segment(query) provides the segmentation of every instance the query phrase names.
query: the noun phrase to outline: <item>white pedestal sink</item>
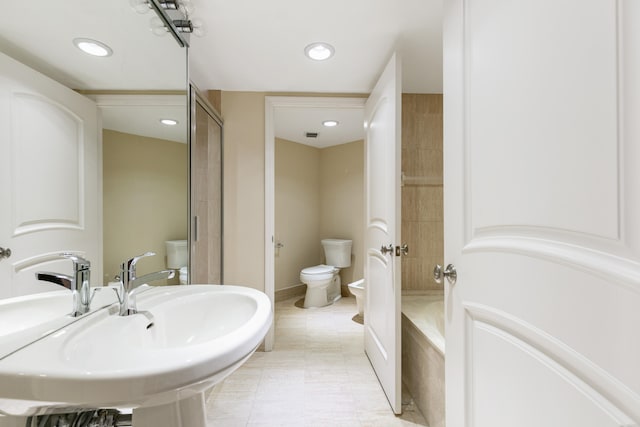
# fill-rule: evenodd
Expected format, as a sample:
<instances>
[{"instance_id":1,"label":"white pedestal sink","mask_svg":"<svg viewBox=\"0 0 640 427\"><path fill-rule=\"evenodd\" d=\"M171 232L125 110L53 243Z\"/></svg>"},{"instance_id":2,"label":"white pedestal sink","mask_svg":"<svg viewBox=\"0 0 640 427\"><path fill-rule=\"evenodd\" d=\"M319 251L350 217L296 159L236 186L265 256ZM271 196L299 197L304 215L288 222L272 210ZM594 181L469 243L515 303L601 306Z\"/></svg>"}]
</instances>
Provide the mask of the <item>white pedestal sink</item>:
<instances>
[{"instance_id":1,"label":"white pedestal sink","mask_svg":"<svg viewBox=\"0 0 640 427\"><path fill-rule=\"evenodd\" d=\"M134 427L156 426L195 427L205 426L204 401L203 393L232 372L253 353L264 337L272 322L271 303L264 293L246 287L211 285L153 287L138 296L138 309L147 313L121 317L117 315L117 304L61 329L55 333L0 360L0 411L12 415L27 415L68 408L134 407Z\"/></svg>"}]
</instances>

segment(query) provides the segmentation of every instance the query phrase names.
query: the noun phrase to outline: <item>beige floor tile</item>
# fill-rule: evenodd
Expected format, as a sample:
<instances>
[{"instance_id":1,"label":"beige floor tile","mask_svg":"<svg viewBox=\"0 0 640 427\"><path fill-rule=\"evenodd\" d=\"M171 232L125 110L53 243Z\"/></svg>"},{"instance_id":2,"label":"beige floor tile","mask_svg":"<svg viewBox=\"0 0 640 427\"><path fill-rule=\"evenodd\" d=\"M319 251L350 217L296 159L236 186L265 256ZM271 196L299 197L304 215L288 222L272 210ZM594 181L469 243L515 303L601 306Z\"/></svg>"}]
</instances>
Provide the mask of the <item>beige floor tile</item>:
<instances>
[{"instance_id":1,"label":"beige floor tile","mask_svg":"<svg viewBox=\"0 0 640 427\"><path fill-rule=\"evenodd\" d=\"M251 412L253 407L253 401L245 401L237 402L239 401L217 400L218 399L207 405L207 414L208 418L213 420L228 419L233 419L238 420L240 416L246 417L245 423L248 422L248 416Z\"/></svg>"},{"instance_id":2,"label":"beige floor tile","mask_svg":"<svg viewBox=\"0 0 640 427\"><path fill-rule=\"evenodd\" d=\"M296 420L303 423L304 415L303 400L279 399L281 400L256 401L253 406L249 418L249 423L259 423L272 422L276 425L281 422L287 422Z\"/></svg>"},{"instance_id":3,"label":"beige floor tile","mask_svg":"<svg viewBox=\"0 0 640 427\"><path fill-rule=\"evenodd\" d=\"M356 312L355 297L343 298L331 306L315 309L300 309L294 305L298 297L276 303L276 325L274 350L268 353L262 352L255 353L244 365L212 390L207 401L208 419L212 426L233 427L237 426L300 427L369 427L426 426L425 418L410 404L402 416L394 416L364 351L363 326L351 320Z\"/></svg>"}]
</instances>

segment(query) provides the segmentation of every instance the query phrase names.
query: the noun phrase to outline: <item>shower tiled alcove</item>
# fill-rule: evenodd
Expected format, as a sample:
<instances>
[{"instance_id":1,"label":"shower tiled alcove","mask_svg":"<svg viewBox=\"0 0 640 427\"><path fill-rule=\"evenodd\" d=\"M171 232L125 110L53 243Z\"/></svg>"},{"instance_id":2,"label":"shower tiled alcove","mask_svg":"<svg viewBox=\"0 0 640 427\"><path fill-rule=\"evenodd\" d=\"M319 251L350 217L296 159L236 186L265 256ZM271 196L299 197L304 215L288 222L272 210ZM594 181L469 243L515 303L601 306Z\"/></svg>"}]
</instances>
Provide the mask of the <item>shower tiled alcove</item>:
<instances>
[{"instance_id":1,"label":"shower tiled alcove","mask_svg":"<svg viewBox=\"0 0 640 427\"><path fill-rule=\"evenodd\" d=\"M402 258L402 287L403 295L440 293L443 287L432 280L432 272L434 265L443 263L444 249L443 196L443 95L403 94L402 101L402 171L403 175L401 232L402 242L408 245L410 253ZM435 349L423 331L418 326L421 322L404 313L402 317L402 368L403 384L413 397L416 405L424 415L430 427L443 427L445 423L444 416L444 356Z\"/></svg>"}]
</instances>

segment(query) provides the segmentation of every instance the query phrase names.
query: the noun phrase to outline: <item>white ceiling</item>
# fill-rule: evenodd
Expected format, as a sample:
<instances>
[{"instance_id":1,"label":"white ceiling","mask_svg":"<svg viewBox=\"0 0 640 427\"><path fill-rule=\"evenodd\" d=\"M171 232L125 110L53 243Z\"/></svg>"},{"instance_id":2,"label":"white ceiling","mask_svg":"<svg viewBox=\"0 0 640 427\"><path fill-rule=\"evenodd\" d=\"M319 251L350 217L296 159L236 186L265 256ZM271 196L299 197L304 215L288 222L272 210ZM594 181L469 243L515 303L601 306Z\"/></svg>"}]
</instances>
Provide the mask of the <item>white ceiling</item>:
<instances>
[{"instance_id":1,"label":"white ceiling","mask_svg":"<svg viewBox=\"0 0 640 427\"><path fill-rule=\"evenodd\" d=\"M392 52L396 50L401 54L403 66L403 93L442 93L441 17L443 0L328 0L312 2L296 0L193 0L196 9L191 18L205 23L205 37L191 37L189 76L201 90L208 90L323 93L369 93ZM62 2L47 0L14 1L4 3L0 17L0 50L74 89L155 91L160 90L184 90L187 78L184 52L170 36L158 37L149 30L153 12L142 15L132 11L128 0L66 0ZM319 115L312 109L279 115L276 123L278 136L300 142L306 141L294 136L313 128L320 133L319 144L331 144L361 139L361 118L337 118L342 124L334 129L318 128ZM73 46L72 39L77 37L95 38L109 45L115 53L109 58L88 57ZM312 61L304 56L304 46L317 41L325 41L335 46L335 56L326 62ZM117 113L126 120L132 117L132 111Z\"/></svg>"},{"instance_id":2,"label":"white ceiling","mask_svg":"<svg viewBox=\"0 0 640 427\"><path fill-rule=\"evenodd\" d=\"M129 0L66 0L59 2L48 0L30 0L26 1L3 1L0 17L0 50L74 89L125 90L184 90L186 77L184 52L170 36L158 37L149 30L149 23L153 13L142 15L133 11L129 5ZM73 45L72 40L79 37L91 38L104 42L113 49L113 56L105 58L92 57L83 53Z\"/></svg>"},{"instance_id":3,"label":"white ceiling","mask_svg":"<svg viewBox=\"0 0 640 427\"><path fill-rule=\"evenodd\" d=\"M290 0L252 1L194 0L195 10L192 16L205 22L205 37L191 37L191 74L200 88L246 91L369 93L392 52L396 50L401 54L403 62L403 91L409 93L442 93L442 0L336 0L310 1ZM323 41L335 46L335 56L326 62L312 61L304 56L304 46L317 41Z\"/></svg>"},{"instance_id":4,"label":"white ceiling","mask_svg":"<svg viewBox=\"0 0 640 427\"><path fill-rule=\"evenodd\" d=\"M320 92L345 93L369 93L392 52L396 50L401 54L403 62L403 91L409 93L442 93L442 43L441 30L442 0L333 0L313 1L287 0L254 1L194 0L195 10L193 17L204 21L206 33L202 38L192 37L190 56L192 77L201 89L216 89L246 91ZM304 46L317 41L332 43L336 51L334 57L325 62L312 61L304 56Z\"/></svg>"}]
</instances>

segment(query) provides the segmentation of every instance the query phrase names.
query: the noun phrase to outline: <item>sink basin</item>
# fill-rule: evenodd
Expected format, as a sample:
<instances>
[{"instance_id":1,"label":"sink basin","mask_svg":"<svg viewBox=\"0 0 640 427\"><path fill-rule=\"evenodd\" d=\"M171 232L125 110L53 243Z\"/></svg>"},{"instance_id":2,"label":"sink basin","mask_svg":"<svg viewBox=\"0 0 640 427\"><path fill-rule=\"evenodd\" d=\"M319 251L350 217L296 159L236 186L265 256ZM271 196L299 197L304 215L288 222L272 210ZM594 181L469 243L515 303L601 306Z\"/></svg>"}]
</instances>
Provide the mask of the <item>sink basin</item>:
<instances>
[{"instance_id":1,"label":"sink basin","mask_svg":"<svg viewBox=\"0 0 640 427\"><path fill-rule=\"evenodd\" d=\"M0 358L5 356L45 336L58 329L78 320L68 315L72 308L72 295L70 290L59 290L0 300ZM91 306L100 308L112 304L117 300L113 292L101 292L96 294Z\"/></svg>"},{"instance_id":2,"label":"sink basin","mask_svg":"<svg viewBox=\"0 0 640 427\"><path fill-rule=\"evenodd\" d=\"M28 329L53 319L67 315L71 309L71 293L68 291L60 290L0 300L0 337Z\"/></svg>"},{"instance_id":3,"label":"sink basin","mask_svg":"<svg viewBox=\"0 0 640 427\"><path fill-rule=\"evenodd\" d=\"M117 304L67 326L0 361L0 412L12 415L29 415L46 408L146 407L169 404L201 393L231 373L253 353L269 329L272 319L271 303L264 293L250 288L224 285L180 285L149 288L138 296L138 310L145 313L122 317L117 315Z\"/></svg>"}]
</instances>

